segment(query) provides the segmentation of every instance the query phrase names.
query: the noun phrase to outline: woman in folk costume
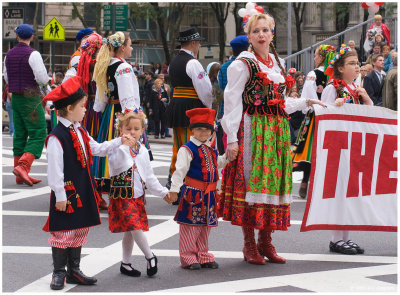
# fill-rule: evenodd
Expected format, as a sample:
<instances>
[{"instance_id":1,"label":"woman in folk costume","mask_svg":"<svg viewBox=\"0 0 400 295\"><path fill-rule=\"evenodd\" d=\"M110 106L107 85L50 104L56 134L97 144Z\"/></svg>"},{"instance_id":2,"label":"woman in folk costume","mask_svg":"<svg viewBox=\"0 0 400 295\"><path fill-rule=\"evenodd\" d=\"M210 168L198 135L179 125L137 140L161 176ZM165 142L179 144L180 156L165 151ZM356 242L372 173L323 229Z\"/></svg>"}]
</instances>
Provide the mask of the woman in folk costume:
<instances>
[{"instance_id":1,"label":"woman in folk costume","mask_svg":"<svg viewBox=\"0 0 400 295\"><path fill-rule=\"evenodd\" d=\"M81 45L81 57L78 64L77 72L77 76L80 76L82 79L82 87L85 92L88 93L87 110L84 118L82 124L89 133L93 138L97 138L100 125L101 113L96 112L93 110L94 100L95 102L96 87L95 82L91 80L93 73L94 68L96 61L96 57L98 52L102 45L102 38L98 33L93 33L86 39L85 43Z\"/></svg>"},{"instance_id":2,"label":"woman in folk costume","mask_svg":"<svg viewBox=\"0 0 400 295\"><path fill-rule=\"evenodd\" d=\"M102 118L97 139L98 143L115 138L115 133L114 124L118 113L122 112L126 109L140 109L140 104L139 85L131 65L125 59L131 57L132 51L132 41L127 33L117 32L115 34L103 39L103 44L98 54L93 76L97 88L94 106L94 111L98 112L102 112ZM102 180L103 184L102 192L109 192L110 182L108 160L105 158L94 158L94 169L95 177ZM149 150L147 138L144 132L143 137L144 143Z\"/></svg>"},{"instance_id":3,"label":"woman in folk costume","mask_svg":"<svg viewBox=\"0 0 400 295\"><path fill-rule=\"evenodd\" d=\"M355 85L353 81L357 78L359 71L359 64L357 52L352 50L343 44L338 53L337 52L329 62L329 66L324 73L329 76L332 82L328 84L322 93L321 101L330 104L341 106L345 103L372 105L374 104L364 88ZM364 253L364 249L354 242L349 239L349 231L343 230L333 230L331 240L329 246L331 252L335 252L348 255Z\"/></svg>"},{"instance_id":4,"label":"woman in folk costume","mask_svg":"<svg viewBox=\"0 0 400 295\"><path fill-rule=\"evenodd\" d=\"M295 111L304 109L313 104L323 105L320 101L312 99L284 97L286 87L291 87L294 83L293 78L286 75L282 59L279 59L272 42L274 26L274 20L270 15L261 13L251 15L244 28L250 43L249 50L241 53L238 57L228 68L228 83L224 92L225 101L222 125L227 135L227 146L226 153L229 160L235 160L229 163L223 170L220 199L218 209L218 215L234 224L242 227L244 238L244 245L243 252L245 260L253 264L265 264L264 255L273 263L285 263L286 259L277 255L275 248L271 243L271 232L275 230L286 230L290 225L290 204L292 200L292 165L290 147L289 114ZM259 229L258 245L256 244L254 229ZM233 152L239 147L238 155L236 159Z\"/></svg>"},{"instance_id":5,"label":"woman in folk costume","mask_svg":"<svg viewBox=\"0 0 400 295\"><path fill-rule=\"evenodd\" d=\"M295 145L293 159L293 171L304 171L303 178L300 186L299 195L300 197L305 198L307 193L308 183L311 170L311 157L312 143L314 128L314 117L313 108L305 109L307 113L300 127L300 129L294 145ZM314 61L317 68L310 72L307 76L301 97L306 98L320 99L322 92L326 85L328 78L324 73L330 60L336 53L336 47L329 45L320 45L315 52Z\"/></svg>"}]
</instances>

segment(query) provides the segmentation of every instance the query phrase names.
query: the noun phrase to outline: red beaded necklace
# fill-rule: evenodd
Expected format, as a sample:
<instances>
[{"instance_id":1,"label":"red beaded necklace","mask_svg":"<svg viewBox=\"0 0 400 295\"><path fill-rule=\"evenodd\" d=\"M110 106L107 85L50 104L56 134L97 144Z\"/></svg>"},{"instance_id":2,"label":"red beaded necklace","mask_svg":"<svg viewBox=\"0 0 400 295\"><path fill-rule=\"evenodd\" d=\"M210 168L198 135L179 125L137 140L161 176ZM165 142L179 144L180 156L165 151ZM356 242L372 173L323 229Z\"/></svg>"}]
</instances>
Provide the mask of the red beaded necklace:
<instances>
[{"instance_id":1,"label":"red beaded necklace","mask_svg":"<svg viewBox=\"0 0 400 295\"><path fill-rule=\"evenodd\" d=\"M273 66L273 61L269 54L268 55L267 60L263 59L261 56L256 53L255 54L255 55L258 60L269 68L272 68Z\"/></svg>"}]
</instances>

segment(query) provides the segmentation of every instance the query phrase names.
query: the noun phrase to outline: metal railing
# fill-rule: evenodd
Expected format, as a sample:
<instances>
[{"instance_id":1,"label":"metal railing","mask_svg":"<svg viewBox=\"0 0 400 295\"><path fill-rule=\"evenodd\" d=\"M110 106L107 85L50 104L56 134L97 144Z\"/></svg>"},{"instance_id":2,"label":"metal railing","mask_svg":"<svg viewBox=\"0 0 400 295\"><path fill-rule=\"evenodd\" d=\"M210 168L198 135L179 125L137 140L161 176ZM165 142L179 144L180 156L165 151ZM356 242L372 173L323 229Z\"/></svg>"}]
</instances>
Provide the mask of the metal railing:
<instances>
[{"instance_id":1,"label":"metal railing","mask_svg":"<svg viewBox=\"0 0 400 295\"><path fill-rule=\"evenodd\" d=\"M306 74L314 69L314 61L313 59L315 51L320 45L325 44L339 46L342 44L332 44L335 43L342 43L343 37L346 33L353 32L363 26L373 22L375 20L372 18L345 30L340 33L334 35L324 40L314 44L302 50L288 56L284 58L285 62L287 68L294 67ZM394 35L393 42L395 48L397 49L397 17L393 17L389 18L384 18L385 20L394 22L392 27ZM360 48L363 52L363 44L360 44ZM365 36L364 30L359 34ZM361 37L360 40L364 40Z\"/></svg>"}]
</instances>

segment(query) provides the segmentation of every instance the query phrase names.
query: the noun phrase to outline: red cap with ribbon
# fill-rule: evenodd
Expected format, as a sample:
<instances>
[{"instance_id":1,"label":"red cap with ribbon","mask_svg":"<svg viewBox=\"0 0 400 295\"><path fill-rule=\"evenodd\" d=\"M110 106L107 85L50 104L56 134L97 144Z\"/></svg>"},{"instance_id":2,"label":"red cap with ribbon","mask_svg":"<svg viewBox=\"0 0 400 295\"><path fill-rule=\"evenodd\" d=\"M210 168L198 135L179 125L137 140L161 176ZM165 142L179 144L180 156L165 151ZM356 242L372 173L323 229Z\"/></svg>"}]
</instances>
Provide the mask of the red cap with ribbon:
<instances>
[{"instance_id":1,"label":"red cap with ribbon","mask_svg":"<svg viewBox=\"0 0 400 295\"><path fill-rule=\"evenodd\" d=\"M56 109L61 109L67 106L72 104L87 95L81 87L81 77L75 76L67 80L57 87L44 97L43 101L45 102L49 101L53 102Z\"/></svg>"},{"instance_id":2,"label":"red cap with ribbon","mask_svg":"<svg viewBox=\"0 0 400 295\"><path fill-rule=\"evenodd\" d=\"M214 125L216 113L216 111L212 109L206 108L194 108L196 109L187 110L186 113L187 117L189 117L190 121L190 129L198 127L203 127L208 128L212 130L214 130Z\"/></svg>"}]
</instances>

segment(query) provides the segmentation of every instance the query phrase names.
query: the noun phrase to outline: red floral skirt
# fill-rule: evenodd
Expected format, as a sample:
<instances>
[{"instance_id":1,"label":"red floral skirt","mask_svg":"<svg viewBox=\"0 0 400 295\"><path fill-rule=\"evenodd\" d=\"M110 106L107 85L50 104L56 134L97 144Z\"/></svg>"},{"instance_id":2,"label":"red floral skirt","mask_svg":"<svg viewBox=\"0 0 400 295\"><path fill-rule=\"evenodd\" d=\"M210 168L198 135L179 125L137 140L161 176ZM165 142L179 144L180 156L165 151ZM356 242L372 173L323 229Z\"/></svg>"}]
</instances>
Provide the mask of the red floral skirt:
<instances>
[{"instance_id":1,"label":"red floral skirt","mask_svg":"<svg viewBox=\"0 0 400 295\"><path fill-rule=\"evenodd\" d=\"M251 227L255 229L274 230L281 230L286 231L290 224L290 204L272 205L274 204L255 203L251 205L245 201L246 192L246 188L243 165L243 144L244 124L242 119L238 133L238 139L239 151L237 159L227 164L222 173L222 179L220 193L217 205L217 211L218 217L222 217L225 221L231 221L232 224L247 227Z\"/></svg>"},{"instance_id":2,"label":"red floral skirt","mask_svg":"<svg viewBox=\"0 0 400 295\"><path fill-rule=\"evenodd\" d=\"M129 231L138 230L149 231L148 223L147 214L146 215L144 196L137 198L128 198L124 199L120 198L110 198L110 203L108 208L109 216L109 230L114 233L124 232Z\"/></svg>"}]
</instances>

